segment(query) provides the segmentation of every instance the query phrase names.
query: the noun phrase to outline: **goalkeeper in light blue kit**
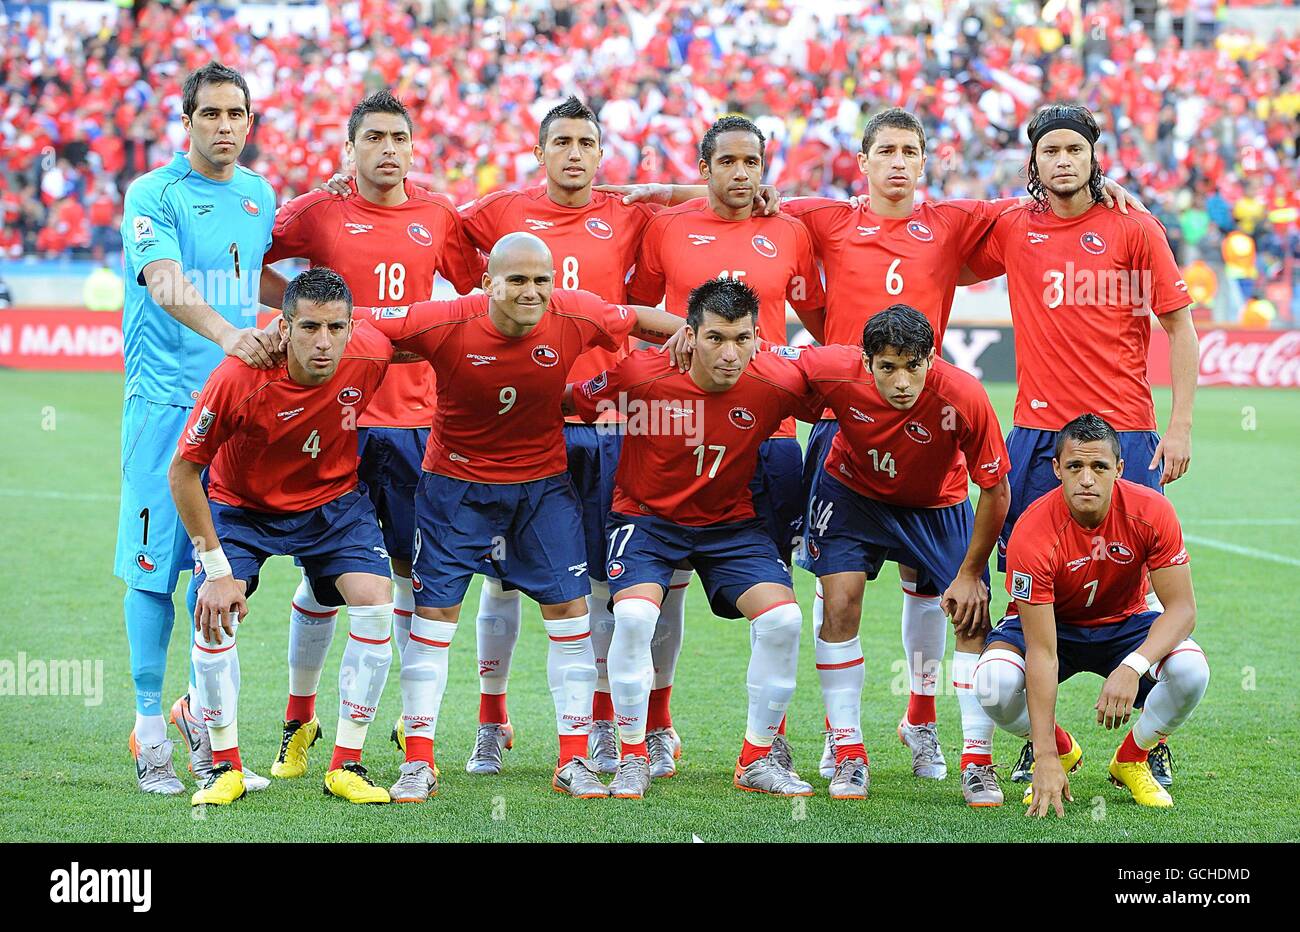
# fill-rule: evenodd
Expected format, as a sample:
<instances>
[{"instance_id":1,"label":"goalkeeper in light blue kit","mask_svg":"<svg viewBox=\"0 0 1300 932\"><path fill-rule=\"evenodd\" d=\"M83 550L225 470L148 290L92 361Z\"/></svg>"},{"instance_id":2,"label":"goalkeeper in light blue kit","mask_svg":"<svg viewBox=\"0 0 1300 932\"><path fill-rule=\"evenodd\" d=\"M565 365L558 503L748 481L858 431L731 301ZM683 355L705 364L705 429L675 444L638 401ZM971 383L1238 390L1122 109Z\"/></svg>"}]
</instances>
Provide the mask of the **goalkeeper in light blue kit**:
<instances>
[{"instance_id":1,"label":"goalkeeper in light blue kit","mask_svg":"<svg viewBox=\"0 0 1300 932\"><path fill-rule=\"evenodd\" d=\"M229 354L261 369L272 365L273 339L255 327L264 273L269 278L267 295L283 293L279 275L263 268L263 256L270 243L276 205L274 192L263 177L237 164L253 120L248 86L240 74L213 61L189 76L184 84L182 121L190 140L189 151L176 154L171 162L136 179L126 193L122 225L126 289L123 321L126 376L122 425L122 489L114 572L127 584L124 609L136 698L136 723L129 740L141 791L173 795L185 791L174 769L161 702L167 650L174 621L172 597L181 569L193 569L192 547L170 496L166 470L199 392L211 371ZM194 775L202 780L212 763L205 730L190 717L188 695L173 705L171 717L188 742ZM248 780L250 790L266 785L263 777Z\"/></svg>"}]
</instances>

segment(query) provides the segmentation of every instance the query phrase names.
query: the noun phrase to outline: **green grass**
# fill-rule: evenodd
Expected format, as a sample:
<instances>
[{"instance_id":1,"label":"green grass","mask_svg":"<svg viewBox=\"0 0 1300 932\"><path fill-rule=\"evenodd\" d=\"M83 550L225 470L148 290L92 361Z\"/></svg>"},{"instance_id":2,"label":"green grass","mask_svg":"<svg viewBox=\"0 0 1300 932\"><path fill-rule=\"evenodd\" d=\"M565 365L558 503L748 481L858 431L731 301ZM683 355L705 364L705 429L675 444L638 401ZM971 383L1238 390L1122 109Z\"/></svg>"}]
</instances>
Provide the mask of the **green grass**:
<instances>
[{"instance_id":1,"label":"green grass","mask_svg":"<svg viewBox=\"0 0 1300 932\"><path fill-rule=\"evenodd\" d=\"M1090 722L1100 679L1078 676L1062 688L1059 715L1085 748L1084 768L1072 782L1075 800L1065 821L1029 822L1012 793L1002 810L972 811L961 805L955 775L942 783L916 781L893 730L905 702L898 628L900 593L890 569L868 592L862 635L868 665L863 722L872 761L872 799L832 806L816 773L822 714L807 620L790 731L799 767L822 795L794 802L738 793L729 776L743 730L748 639L742 624L711 618L697 582L690 592L685 643L674 692L674 718L686 744L681 770L641 802L569 800L549 790L555 742L552 705L545 681L545 638L535 606L529 605L511 683L510 707L520 736L500 778L473 778L462 772L476 726L477 683L472 622L477 586L471 592L453 654L437 743L444 780L439 797L423 806L355 807L321 795L328 740L316 746L307 778L280 782L228 809L194 817L186 798L147 797L137 792L125 741L133 721L133 701L121 607L122 584L113 577L121 376L2 372L0 385L0 661L28 658L103 660L102 704L88 706L84 698L0 695L0 839L54 841L417 840L520 841L765 841L1252 841L1300 839L1300 780L1293 762L1300 731L1294 675L1298 568L1191 542L1200 622L1195 636L1207 651L1214 675L1203 705L1174 740L1178 766L1175 811L1145 812L1105 781L1105 766L1118 739ZM1206 390L1198 396L1193 471L1170 490L1190 535L1300 560L1300 509L1295 482L1300 440L1300 395L1282 391ZM286 557L271 562L239 640L244 683L239 713L245 761L266 774L277 748L286 684L287 604L298 574ZM386 734L399 706L395 667L369 742L367 760L378 781L395 780L398 761ZM185 690L188 639L182 619L172 639L165 693L168 700ZM951 766L960 753L957 701L947 692L939 700L940 730ZM319 695L323 720L336 708L335 676L344 639L338 637ZM994 759L1009 770L1020 743L999 733ZM1006 425L1013 393L1009 386L993 386L993 398ZM811 603L811 578L800 571L796 581L805 610ZM1006 602L997 576L994 607Z\"/></svg>"}]
</instances>

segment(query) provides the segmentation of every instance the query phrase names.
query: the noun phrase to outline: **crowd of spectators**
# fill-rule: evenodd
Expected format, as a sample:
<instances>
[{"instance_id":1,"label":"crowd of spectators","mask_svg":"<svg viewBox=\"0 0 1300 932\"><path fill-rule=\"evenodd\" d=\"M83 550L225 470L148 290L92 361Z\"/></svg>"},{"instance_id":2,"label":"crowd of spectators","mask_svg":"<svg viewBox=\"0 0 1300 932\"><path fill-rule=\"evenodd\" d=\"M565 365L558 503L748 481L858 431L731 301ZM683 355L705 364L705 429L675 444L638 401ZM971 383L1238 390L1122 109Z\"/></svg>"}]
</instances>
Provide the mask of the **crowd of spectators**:
<instances>
[{"instance_id":1,"label":"crowd of spectators","mask_svg":"<svg viewBox=\"0 0 1300 932\"><path fill-rule=\"evenodd\" d=\"M376 87L390 87L406 102L417 124L413 177L462 203L496 188L534 182L533 146L540 115L571 91L593 103L605 130L603 181L694 180L696 142L710 121L731 110L753 117L769 136L769 179L791 194L847 195L862 188L855 158L863 124L873 110L898 104L920 114L930 136L924 196L999 196L1023 191L1024 123L1036 105L1049 100L1081 101L1094 111L1103 130L1101 156L1109 174L1136 191L1164 221L1181 261L1217 257L1222 236L1236 228L1252 236L1266 272L1300 249L1294 228L1278 221L1300 206L1300 31L1292 22L1267 39L1220 27L1215 0L1160 0L1156 25L1125 21L1117 1L951 0L940 2L705 0L413 0L408 7L377 0L327 1L327 32L260 35L227 7L147 1L78 23L22 16L4 24L0 68L0 256L108 255L117 249L122 195L133 177L165 162L185 144L179 119L181 82L189 71L214 57L245 73L258 120L242 161L268 178L283 200L317 185L341 166L347 116L355 100Z\"/></svg>"}]
</instances>

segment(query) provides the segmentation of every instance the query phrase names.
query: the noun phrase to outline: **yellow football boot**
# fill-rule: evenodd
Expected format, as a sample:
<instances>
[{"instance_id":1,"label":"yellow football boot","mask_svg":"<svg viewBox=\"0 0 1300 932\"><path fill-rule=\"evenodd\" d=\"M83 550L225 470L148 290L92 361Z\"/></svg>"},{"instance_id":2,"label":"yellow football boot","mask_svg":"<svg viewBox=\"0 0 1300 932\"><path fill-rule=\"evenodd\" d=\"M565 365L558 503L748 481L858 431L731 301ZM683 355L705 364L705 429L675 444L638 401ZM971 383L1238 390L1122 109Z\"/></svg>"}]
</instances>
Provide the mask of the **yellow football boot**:
<instances>
[{"instance_id":1,"label":"yellow football boot","mask_svg":"<svg viewBox=\"0 0 1300 932\"><path fill-rule=\"evenodd\" d=\"M193 794L191 800L192 806L209 805L228 805L246 795L246 790L243 771L234 769L228 761L224 761L214 766L211 774L200 789Z\"/></svg>"},{"instance_id":2,"label":"yellow football boot","mask_svg":"<svg viewBox=\"0 0 1300 932\"><path fill-rule=\"evenodd\" d=\"M1174 804L1171 794L1154 779L1149 761L1121 762L1114 756L1109 766L1109 777L1111 782L1117 786L1127 788L1133 797L1134 801L1140 805L1155 808L1171 808Z\"/></svg>"},{"instance_id":3,"label":"yellow football boot","mask_svg":"<svg viewBox=\"0 0 1300 932\"><path fill-rule=\"evenodd\" d=\"M308 749L320 739L321 731L318 719L314 718L305 725L295 720L284 722L283 729L282 744L271 772L274 777L287 779L300 777L305 774L308 764Z\"/></svg>"},{"instance_id":4,"label":"yellow football boot","mask_svg":"<svg viewBox=\"0 0 1300 932\"><path fill-rule=\"evenodd\" d=\"M1067 776L1076 772L1081 767L1082 757L1082 750L1074 736L1070 733L1071 747L1068 753L1060 755L1061 765ZM1021 802L1026 806L1032 805L1032 775ZM1033 771L1033 764L1030 768L1031 776Z\"/></svg>"},{"instance_id":5,"label":"yellow football boot","mask_svg":"<svg viewBox=\"0 0 1300 932\"><path fill-rule=\"evenodd\" d=\"M357 804L385 804L391 801L390 794L386 788L375 785L368 776L366 770L358 761L345 761L340 768L328 771L324 780L324 794L333 795Z\"/></svg>"}]
</instances>

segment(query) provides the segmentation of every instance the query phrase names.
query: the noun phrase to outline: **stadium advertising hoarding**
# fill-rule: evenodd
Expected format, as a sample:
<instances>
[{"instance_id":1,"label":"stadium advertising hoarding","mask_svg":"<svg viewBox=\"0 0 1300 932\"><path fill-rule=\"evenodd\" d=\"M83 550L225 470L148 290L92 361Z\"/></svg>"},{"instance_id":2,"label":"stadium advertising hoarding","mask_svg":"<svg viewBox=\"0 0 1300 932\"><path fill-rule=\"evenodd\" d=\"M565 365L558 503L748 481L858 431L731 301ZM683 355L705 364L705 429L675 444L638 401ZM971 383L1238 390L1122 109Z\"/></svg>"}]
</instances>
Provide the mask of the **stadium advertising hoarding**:
<instances>
[{"instance_id":1,"label":"stadium advertising hoarding","mask_svg":"<svg viewBox=\"0 0 1300 932\"><path fill-rule=\"evenodd\" d=\"M79 371L122 371L121 313L78 310L21 310L0 310L0 368ZM1200 386L1224 386L1282 388L1300 388L1300 330L1257 330L1204 327L1200 328ZM944 343L944 357L986 382L1013 382L1016 373L1012 329L1006 324L984 325L965 323L948 328ZM1153 385L1170 385L1168 339L1157 329L1152 336L1148 371Z\"/></svg>"}]
</instances>

